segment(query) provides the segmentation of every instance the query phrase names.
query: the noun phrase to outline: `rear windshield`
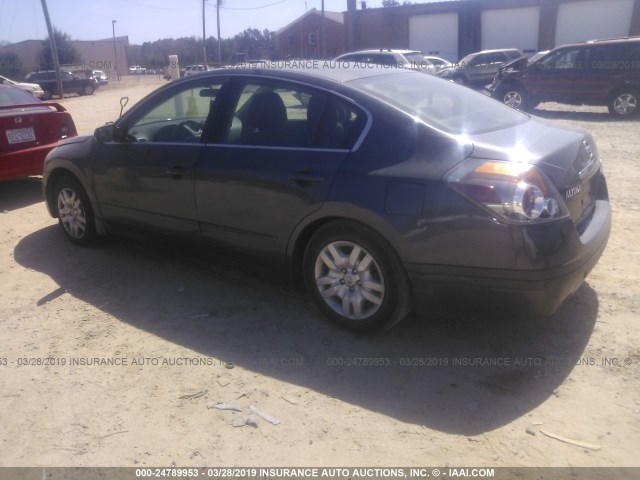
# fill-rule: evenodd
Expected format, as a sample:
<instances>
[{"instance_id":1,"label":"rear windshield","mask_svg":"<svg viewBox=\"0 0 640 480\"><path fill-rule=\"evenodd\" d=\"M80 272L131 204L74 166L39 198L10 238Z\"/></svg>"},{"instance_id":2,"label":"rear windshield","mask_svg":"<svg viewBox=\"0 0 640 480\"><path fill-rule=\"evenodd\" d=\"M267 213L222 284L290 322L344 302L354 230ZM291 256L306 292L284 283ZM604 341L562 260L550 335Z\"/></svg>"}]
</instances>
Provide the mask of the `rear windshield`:
<instances>
[{"instance_id":1,"label":"rear windshield","mask_svg":"<svg viewBox=\"0 0 640 480\"><path fill-rule=\"evenodd\" d=\"M470 89L430 75L406 72L359 79L347 82L348 85L371 95L417 118L428 125L450 134L477 134L507 128L527 121L529 117L486 96Z\"/></svg>"},{"instance_id":2,"label":"rear windshield","mask_svg":"<svg viewBox=\"0 0 640 480\"><path fill-rule=\"evenodd\" d=\"M0 106L22 105L31 104L43 104L41 102L30 94L17 87L10 87L8 88L0 88Z\"/></svg>"}]
</instances>

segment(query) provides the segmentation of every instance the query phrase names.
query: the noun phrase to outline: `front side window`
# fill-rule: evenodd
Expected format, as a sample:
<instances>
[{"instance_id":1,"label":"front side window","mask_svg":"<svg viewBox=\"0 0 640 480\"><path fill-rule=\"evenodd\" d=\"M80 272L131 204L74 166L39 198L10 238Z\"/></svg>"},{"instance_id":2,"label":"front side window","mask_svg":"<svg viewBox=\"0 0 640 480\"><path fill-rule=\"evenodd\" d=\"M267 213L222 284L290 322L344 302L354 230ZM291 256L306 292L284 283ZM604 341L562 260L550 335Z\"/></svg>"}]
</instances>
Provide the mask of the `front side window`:
<instances>
[{"instance_id":1,"label":"front side window","mask_svg":"<svg viewBox=\"0 0 640 480\"><path fill-rule=\"evenodd\" d=\"M469 67L477 67L483 65L487 63L488 55L486 54L481 54L473 58L469 61L467 63Z\"/></svg>"},{"instance_id":2,"label":"front side window","mask_svg":"<svg viewBox=\"0 0 640 480\"><path fill-rule=\"evenodd\" d=\"M244 86L238 99L233 120L226 136L226 143L240 145L306 148L350 149L362 130L366 115L346 102L336 98L329 93L317 91L296 84L274 83L249 83Z\"/></svg>"},{"instance_id":3,"label":"front side window","mask_svg":"<svg viewBox=\"0 0 640 480\"><path fill-rule=\"evenodd\" d=\"M582 67L580 59L579 60L580 49L570 49L568 50L561 50L550 55L543 59L538 63L542 69L557 70L561 70L578 69Z\"/></svg>"},{"instance_id":4,"label":"front side window","mask_svg":"<svg viewBox=\"0 0 640 480\"><path fill-rule=\"evenodd\" d=\"M200 142L208 121L212 119L214 102L221 88L221 83L216 83L209 85L197 85L180 91L160 103L137 119L127 130L127 136L130 141L147 142L194 143Z\"/></svg>"}]
</instances>

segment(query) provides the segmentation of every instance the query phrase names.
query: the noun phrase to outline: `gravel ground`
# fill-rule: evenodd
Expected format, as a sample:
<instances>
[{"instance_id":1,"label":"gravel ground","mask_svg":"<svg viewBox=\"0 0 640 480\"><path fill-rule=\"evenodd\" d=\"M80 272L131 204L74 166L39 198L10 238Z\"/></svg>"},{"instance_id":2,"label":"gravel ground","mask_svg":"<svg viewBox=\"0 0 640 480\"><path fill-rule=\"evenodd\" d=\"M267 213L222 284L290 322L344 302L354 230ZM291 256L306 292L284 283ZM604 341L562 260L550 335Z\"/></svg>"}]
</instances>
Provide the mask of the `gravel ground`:
<instances>
[{"instance_id":1,"label":"gravel ground","mask_svg":"<svg viewBox=\"0 0 640 480\"><path fill-rule=\"evenodd\" d=\"M113 238L95 248L81 249L68 243L43 206L38 178L0 184L0 393L0 466L285 466L425 466L640 466L640 390L639 305L640 229L638 121L613 121L603 108L579 108L543 103L534 113L592 131L598 143L608 179L614 215L613 233L603 257L580 290L552 317L533 320L458 316L412 317L384 335L350 335L326 323L304 294L271 281L268 274L249 272L227 259L210 259L174 247ZM164 82L145 77L100 89L92 96L63 99L83 135L119 115L119 98L126 94L133 103ZM233 419L247 414L251 404L282 421L277 426L257 418L257 426L233 427ZM210 408L218 402L239 404L245 413ZM504 359L501 365L482 365L477 359ZM568 443L543 433L570 438Z\"/></svg>"}]
</instances>

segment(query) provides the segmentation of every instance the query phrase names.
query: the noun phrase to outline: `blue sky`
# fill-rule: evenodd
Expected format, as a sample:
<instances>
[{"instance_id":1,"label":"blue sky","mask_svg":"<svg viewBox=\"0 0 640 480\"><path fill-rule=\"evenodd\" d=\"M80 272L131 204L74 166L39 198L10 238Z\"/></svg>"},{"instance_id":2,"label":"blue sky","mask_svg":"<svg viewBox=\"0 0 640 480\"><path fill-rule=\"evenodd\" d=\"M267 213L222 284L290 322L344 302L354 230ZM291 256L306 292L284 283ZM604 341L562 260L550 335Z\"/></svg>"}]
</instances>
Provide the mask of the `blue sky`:
<instances>
[{"instance_id":1,"label":"blue sky","mask_svg":"<svg viewBox=\"0 0 640 480\"><path fill-rule=\"evenodd\" d=\"M112 20L116 20L116 35L128 35L130 43L139 43L164 38L188 36L202 37L202 0L46 0L53 25L68 34L74 39L89 40L112 38ZM308 9L316 8L320 10L322 0L223 0L221 11L221 34L224 39L249 28L277 30L305 13L305 4ZM40 0L0 0L0 41L18 42L29 39L42 39L48 36ZM216 35L216 23L215 0L206 0L206 36ZM331 11L346 11L347 0L325 0L325 9ZM383 0L370 0L366 3L371 7L380 7Z\"/></svg>"}]
</instances>

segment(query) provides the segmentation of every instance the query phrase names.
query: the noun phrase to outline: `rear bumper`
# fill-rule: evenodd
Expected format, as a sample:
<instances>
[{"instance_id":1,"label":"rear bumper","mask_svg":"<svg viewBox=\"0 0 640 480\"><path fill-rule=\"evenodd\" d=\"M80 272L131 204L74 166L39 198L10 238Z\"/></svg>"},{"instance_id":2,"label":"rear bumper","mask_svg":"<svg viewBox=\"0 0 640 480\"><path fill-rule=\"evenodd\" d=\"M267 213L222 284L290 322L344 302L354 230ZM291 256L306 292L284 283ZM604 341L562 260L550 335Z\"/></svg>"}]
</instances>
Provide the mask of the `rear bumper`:
<instances>
[{"instance_id":1,"label":"rear bumper","mask_svg":"<svg viewBox=\"0 0 640 480\"><path fill-rule=\"evenodd\" d=\"M561 265L548 268L512 269L498 269L455 267L414 264L405 264L413 285L415 299L452 299L456 302L464 302L468 300L473 304L479 301L487 306L505 307L509 309L543 316L553 314L566 299L578 290L603 253L607 243L611 227L611 212L609 202L605 200L597 201L593 217L589 226L581 236L576 236L576 241L565 242L561 256L570 259ZM416 302L419 313L425 313L426 303Z\"/></svg>"},{"instance_id":2,"label":"rear bumper","mask_svg":"<svg viewBox=\"0 0 640 480\"><path fill-rule=\"evenodd\" d=\"M0 155L0 180L7 180L34 175L41 175L43 171L43 165L46 155L54 148L59 145L60 141L52 144L41 145L29 148L6 153Z\"/></svg>"}]
</instances>

